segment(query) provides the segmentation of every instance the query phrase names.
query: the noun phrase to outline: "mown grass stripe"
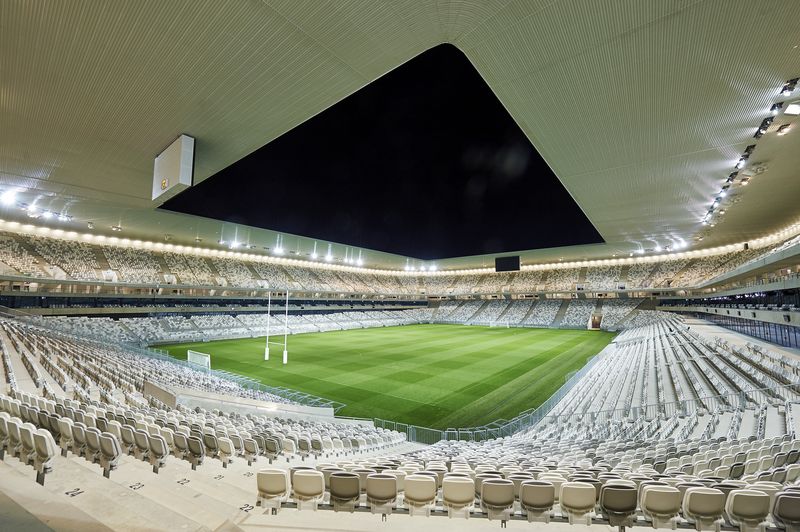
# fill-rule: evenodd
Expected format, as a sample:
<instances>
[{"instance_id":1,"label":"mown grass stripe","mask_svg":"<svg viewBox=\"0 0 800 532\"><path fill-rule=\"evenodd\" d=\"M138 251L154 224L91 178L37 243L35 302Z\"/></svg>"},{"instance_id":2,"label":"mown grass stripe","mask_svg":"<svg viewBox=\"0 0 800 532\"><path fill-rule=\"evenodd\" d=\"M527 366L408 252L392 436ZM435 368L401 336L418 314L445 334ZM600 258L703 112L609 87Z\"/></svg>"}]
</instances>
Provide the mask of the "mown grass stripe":
<instances>
[{"instance_id":1,"label":"mown grass stripe","mask_svg":"<svg viewBox=\"0 0 800 532\"><path fill-rule=\"evenodd\" d=\"M289 338L289 365L283 366L278 355L266 363L263 359L264 338L225 340L212 342L161 346L173 356L185 359L188 348L211 353L213 367L253 377L269 385L284 386L348 404L341 414L363 417L381 417L408 423L438 428L479 425L500 417L509 418L524 410L538 406L563 384L565 375L578 369L610 342L614 335L606 332L539 329L513 329L447 325L414 325L297 335Z\"/></svg>"}]
</instances>

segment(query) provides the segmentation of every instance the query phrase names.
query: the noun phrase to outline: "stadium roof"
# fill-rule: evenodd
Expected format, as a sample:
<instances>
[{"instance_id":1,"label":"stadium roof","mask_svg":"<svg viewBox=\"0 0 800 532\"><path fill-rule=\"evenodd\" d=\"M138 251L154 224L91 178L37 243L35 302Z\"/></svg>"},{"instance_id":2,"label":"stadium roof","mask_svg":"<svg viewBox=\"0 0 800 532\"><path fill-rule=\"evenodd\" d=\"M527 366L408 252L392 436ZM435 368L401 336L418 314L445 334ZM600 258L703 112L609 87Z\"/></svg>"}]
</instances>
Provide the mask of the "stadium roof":
<instances>
[{"instance_id":1,"label":"stadium roof","mask_svg":"<svg viewBox=\"0 0 800 532\"><path fill-rule=\"evenodd\" d=\"M154 157L182 132L197 138L195 180L204 180L418 54L446 41L463 51L607 243L525 253L527 260L594 257L688 244L692 249L757 239L798 220L800 128L778 137L777 128L798 118L780 113L760 140L752 137L774 103L800 100L800 87L786 99L778 93L787 81L800 75L799 3L795 1L755 2L743 0L590 2L580 1L440 1L380 2L361 0L336 2L296 1L231 2L199 1L102 3L79 0L58 3L0 2L0 189L17 188L20 201L74 217L62 226L84 231L88 220L99 230L121 225L127 238L163 239L166 233L176 242L190 243L197 237L210 244L229 234L263 248L275 244L273 232L155 210L150 201ZM742 153L752 144L757 145L717 210L710 226L700 224ZM365 256L372 265L401 266L406 258L372 251ZM441 266L485 266L488 256L447 260ZM287 237L287 248L309 254L311 239ZM4 219L30 220L20 209L5 205L0 212Z\"/></svg>"}]
</instances>

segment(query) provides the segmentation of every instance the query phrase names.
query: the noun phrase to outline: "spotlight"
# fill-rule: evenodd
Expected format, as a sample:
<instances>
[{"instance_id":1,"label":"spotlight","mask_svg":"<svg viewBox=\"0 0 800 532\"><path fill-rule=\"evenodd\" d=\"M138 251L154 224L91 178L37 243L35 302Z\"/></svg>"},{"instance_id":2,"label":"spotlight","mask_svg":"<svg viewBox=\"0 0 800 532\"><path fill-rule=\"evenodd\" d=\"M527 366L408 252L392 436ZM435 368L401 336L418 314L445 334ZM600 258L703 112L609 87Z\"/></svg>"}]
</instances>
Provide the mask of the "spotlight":
<instances>
[{"instance_id":1,"label":"spotlight","mask_svg":"<svg viewBox=\"0 0 800 532\"><path fill-rule=\"evenodd\" d=\"M745 165L746 159L743 157L741 157L737 162L735 165L735 168L740 169Z\"/></svg>"},{"instance_id":2,"label":"spotlight","mask_svg":"<svg viewBox=\"0 0 800 532\"><path fill-rule=\"evenodd\" d=\"M789 132L791 128L791 124L785 124L781 126L780 126L777 131L777 135L782 136Z\"/></svg>"},{"instance_id":3,"label":"spotlight","mask_svg":"<svg viewBox=\"0 0 800 532\"><path fill-rule=\"evenodd\" d=\"M195 237L194 240L197 244L198 243L202 242L202 238L199 237Z\"/></svg>"},{"instance_id":4,"label":"spotlight","mask_svg":"<svg viewBox=\"0 0 800 532\"><path fill-rule=\"evenodd\" d=\"M41 214L39 213L38 209L34 206L29 206L27 209L28 217L33 218L39 218Z\"/></svg>"},{"instance_id":5,"label":"spotlight","mask_svg":"<svg viewBox=\"0 0 800 532\"><path fill-rule=\"evenodd\" d=\"M277 247L274 249L274 253L278 255L282 255L284 253L284 249L281 247Z\"/></svg>"},{"instance_id":6,"label":"spotlight","mask_svg":"<svg viewBox=\"0 0 800 532\"><path fill-rule=\"evenodd\" d=\"M44 219L48 219L52 218L53 214L52 212L48 211L43 211L42 214L42 218Z\"/></svg>"},{"instance_id":7,"label":"spotlight","mask_svg":"<svg viewBox=\"0 0 800 532\"><path fill-rule=\"evenodd\" d=\"M720 191L719 196L723 198L727 196L727 191L724 189Z\"/></svg>"},{"instance_id":8,"label":"spotlight","mask_svg":"<svg viewBox=\"0 0 800 532\"><path fill-rule=\"evenodd\" d=\"M795 78L788 80L782 88L780 94L782 96L787 96L791 94L795 89L798 82L799 78Z\"/></svg>"},{"instance_id":9,"label":"spotlight","mask_svg":"<svg viewBox=\"0 0 800 532\"><path fill-rule=\"evenodd\" d=\"M13 205L16 201L16 196L18 191L11 189L4 192L0 197L0 202L5 205Z\"/></svg>"},{"instance_id":10,"label":"spotlight","mask_svg":"<svg viewBox=\"0 0 800 532\"><path fill-rule=\"evenodd\" d=\"M360 267L363 266L363 260L359 258L356 262L356 265Z\"/></svg>"},{"instance_id":11,"label":"spotlight","mask_svg":"<svg viewBox=\"0 0 800 532\"><path fill-rule=\"evenodd\" d=\"M420 266L420 271L426 271L426 267L423 265Z\"/></svg>"},{"instance_id":12,"label":"spotlight","mask_svg":"<svg viewBox=\"0 0 800 532\"><path fill-rule=\"evenodd\" d=\"M429 267L429 271L435 271L437 270L437 266L434 264Z\"/></svg>"},{"instance_id":13,"label":"spotlight","mask_svg":"<svg viewBox=\"0 0 800 532\"><path fill-rule=\"evenodd\" d=\"M405 271L410 271L410 266L408 265L407 264L404 268Z\"/></svg>"},{"instance_id":14,"label":"spotlight","mask_svg":"<svg viewBox=\"0 0 800 532\"><path fill-rule=\"evenodd\" d=\"M738 175L738 171L735 171L731 173L726 180L726 183L733 183L736 178Z\"/></svg>"},{"instance_id":15,"label":"spotlight","mask_svg":"<svg viewBox=\"0 0 800 532\"><path fill-rule=\"evenodd\" d=\"M326 254L325 259L326 262L331 262L333 259L332 255L329 253L330 254Z\"/></svg>"},{"instance_id":16,"label":"spotlight","mask_svg":"<svg viewBox=\"0 0 800 532\"><path fill-rule=\"evenodd\" d=\"M230 248L233 249L234 249L238 248L241 244L237 241L232 241L230 244Z\"/></svg>"},{"instance_id":17,"label":"spotlight","mask_svg":"<svg viewBox=\"0 0 800 532\"><path fill-rule=\"evenodd\" d=\"M122 229L123 228L119 225L113 225L115 226L111 226L111 230L115 232L120 232Z\"/></svg>"},{"instance_id":18,"label":"spotlight","mask_svg":"<svg viewBox=\"0 0 800 532\"><path fill-rule=\"evenodd\" d=\"M219 241L218 239L218 243L219 245L223 245L225 244L225 240L224 239L220 239Z\"/></svg>"},{"instance_id":19,"label":"spotlight","mask_svg":"<svg viewBox=\"0 0 800 532\"><path fill-rule=\"evenodd\" d=\"M315 252L313 252L310 257L311 257L312 260L317 260L318 258L318 254Z\"/></svg>"},{"instance_id":20,"label":"spotlight","mask_svg":"<svg viewBox=\"0 0 800 532\"><path fill-rule=\"evenodd\" d=\"M94 227L95 227L93 222L89 221L87 224L88 229L94 229Z\"/></svg>"},{"instance_id":21,"label":"spotlight","mask_svg":"<svg viewBox=\"0 0 800 532\"><path fill-rule=\"evenodd\" d=\"M58 215L58 220L64 222L73 220L72 219L72 217L68 215L62 213Z\"/></svg>"},{"instance_id":22,"label":"spotlight","mask_svg":"<svg viewBox=\"0 0 800 532\"><path fill-rule=\"evenodd\" d=\"M764 133L766 133L768 129L774 120L774 116L770 116L763 119L756 132L753 136L757 139L762 137Z\"/></svg>"},{"instance_id":23,"label":"spotlight","mask_svg":"<svg viewBox=\"0 0 800 532\"><path fill-rule=\"evenodd\" d=\"M770 107L770 112L773 116L778 114L783 107L783 102L777 102Z\"/></svg>"}]
</instances>

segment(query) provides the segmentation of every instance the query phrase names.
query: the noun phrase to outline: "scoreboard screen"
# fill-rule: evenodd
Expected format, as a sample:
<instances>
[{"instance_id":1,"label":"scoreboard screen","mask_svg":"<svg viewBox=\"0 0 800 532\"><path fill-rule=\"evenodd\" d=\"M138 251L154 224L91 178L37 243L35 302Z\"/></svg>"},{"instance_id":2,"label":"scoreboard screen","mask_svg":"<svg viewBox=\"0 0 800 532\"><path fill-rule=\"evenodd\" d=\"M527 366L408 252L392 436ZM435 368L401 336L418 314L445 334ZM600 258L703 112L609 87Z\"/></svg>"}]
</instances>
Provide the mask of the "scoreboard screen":
<instances>
[{"instance_id":1,"label":"scoreboard screen","mask_svg":"<svg viewBox=\"0 0 800 532\"><path fill-rule=\"evenodd\" d=\"M520 271L520 256L507 256L505 257L495 257L495 268L496 272Z\"/></svg>"}]
</instances>

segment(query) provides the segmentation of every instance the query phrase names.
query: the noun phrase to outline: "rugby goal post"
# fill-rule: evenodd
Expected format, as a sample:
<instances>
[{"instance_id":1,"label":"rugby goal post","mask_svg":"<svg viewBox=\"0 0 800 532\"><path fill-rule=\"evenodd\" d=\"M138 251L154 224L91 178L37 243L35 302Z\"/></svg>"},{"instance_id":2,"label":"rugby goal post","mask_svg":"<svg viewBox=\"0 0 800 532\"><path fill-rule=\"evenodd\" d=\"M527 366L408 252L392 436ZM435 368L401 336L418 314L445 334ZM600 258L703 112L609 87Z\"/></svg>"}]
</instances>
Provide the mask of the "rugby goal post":
<instances>
[{"instance_id":1,"label":"rugby goal post","mask_svg":"<svg viewBox=\"0 0 800 532\"><path fill-rule=\"evenodd\" d=\"M204 353L198 351L188 350L187 353L187 360L190 364L202 367L210 371L210 362L211 358L210 354Z\"/></svg>"}]
</instances>

